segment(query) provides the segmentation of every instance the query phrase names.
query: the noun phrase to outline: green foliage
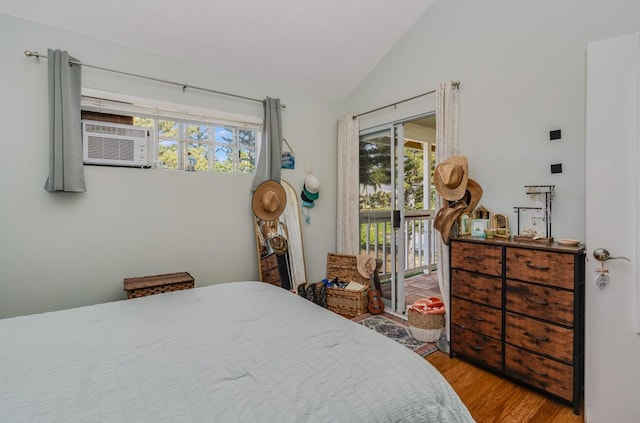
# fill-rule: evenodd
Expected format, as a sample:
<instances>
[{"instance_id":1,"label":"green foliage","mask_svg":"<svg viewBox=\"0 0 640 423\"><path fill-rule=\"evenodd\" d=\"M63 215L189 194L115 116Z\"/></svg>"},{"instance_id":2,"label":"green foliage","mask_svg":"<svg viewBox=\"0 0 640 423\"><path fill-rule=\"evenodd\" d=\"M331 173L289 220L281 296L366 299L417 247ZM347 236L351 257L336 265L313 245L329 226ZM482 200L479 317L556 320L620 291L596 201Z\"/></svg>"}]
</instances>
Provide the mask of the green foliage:
<instances>
[{"instance_id":1,"label":"green foliage","mask_svg":"<svg viewBox=\"0 0 640 423\"><path fill-rule=\"evenodd\" d=\"M405 161L404 165L405 169L404 183L405 197L404 202L406 210L422 210L424 205L424 188L423 184L424 180L424 155L422 150L412 149L405 149Z\"/></svg>"},{"instance_id":2,"label":"green foliage","mask_svg":"<svg viewBox=\"0 0 640 423\"><path fill-rule=\"evenodd\" d=\"M170 169L178 169L177 143L172 145L160 145L159 150L158 157L161 162L162 160L163 167Z\"/></svg>"},{"instance_id":3,"label":"green foliage","mask_svg":"<svg viewBox=\"0 0 640 423\"><path fill-rule=\"evenodd\" d=\"M361 190L360 201L360 210L367 210L391 209L391 193L387 190L380 190L380 187L391 184L391 151L389 146L370 142L360 142L360 162L359 173ZM406 210L421 210L424 206L424 153L421 149L406 148L404 163L404 189L405 193L404 204ZM369 188L373 188L373 192L369 192Z\"/></svg>"},{"instance_id":4,"label":"green foliage","mask_svg":"<svg viewBox=\"0 0 640 423\"><path fill-rule=\"evenodd\" d=\"M204 170L208 170L209 167L207 158L208 156L208 144L188 144L188 150L197 160L195 167L195 171Z\"/></svg>"},{"instance_id":5,"label":"green foliage","mask_svg":"<svg viewBox=\"0 0 640 423\"><path fill-rule=\"evenodd\" d=\"M164 169L181 169L185 165L180 163L180 156L185 158L188 152L197 159L195 169L199 171L206 171L252 173L255 169L255 151L256 131L247 129L227 127L219 127L196 123L191 123L142 117L134 117L134 125L144 127L158 131L159 144L158 149L158 160L162 161ZM220 154L224 158L220 161Z\"/></svg>"},{"instance_id":6,"label":"green foliage","mask_svg":"<svg viewBox=\"0 0 640 423\"><path fill-rule=\"evenodd\" d=\"M144 128L154 129L155 119L139 117L134 117L133 123L135 126L146 127Z\"/></svg>"},{"instance_id":7,"label":"green foliage","mask_svg":"<svg viewBox=\"0 0 640 423\"><path fill-rule=\"evenodd\" d=\"M391 159L391 151L389 146L371 142L361 142L359 145L359 177L360 185L365 186L372 186L376 189L383 185L390 185L391 177L389 170Z\"/></svg>"},{"instance_id":8,"label":"green foliage","mask_svg":"<svg viewBox=\"0 0 640 423\"><path fill-rule=\"evenodd\" d=\"M388 222L382 222L369 224L365 223L360 223L360 249L362 250L366 249L366 245L372 247L377 246L379 250L383 250L386 244L386 251L390 251L391 227L390 221ZM368 229L370 233L366 233ZM377 228L377 234L375 233Z\"/></svg>"},{"instance_id":9,"label":"green foliage","mask_svg":"<svg viewBox=\"0 0 640 423\"><path fill-rule=\"evenodd\" d=\"M391 219L391 210L395 207L391 202L391 193L390 189L392 160L390 147L383 144L363 141L360 145L360 166L359 170L361 191L359 200L360 210L375 211L389 210L389 216L387 221L373 223L361 222L360 229L360 246L363 250L367 246L381 250L385 248L389 251L392 228L390 223ZM424 206L424 150L406 146L404 150L404 210L422 210ZM406 228L411 233L412 227Z\"/></svg>"}]
</instances>

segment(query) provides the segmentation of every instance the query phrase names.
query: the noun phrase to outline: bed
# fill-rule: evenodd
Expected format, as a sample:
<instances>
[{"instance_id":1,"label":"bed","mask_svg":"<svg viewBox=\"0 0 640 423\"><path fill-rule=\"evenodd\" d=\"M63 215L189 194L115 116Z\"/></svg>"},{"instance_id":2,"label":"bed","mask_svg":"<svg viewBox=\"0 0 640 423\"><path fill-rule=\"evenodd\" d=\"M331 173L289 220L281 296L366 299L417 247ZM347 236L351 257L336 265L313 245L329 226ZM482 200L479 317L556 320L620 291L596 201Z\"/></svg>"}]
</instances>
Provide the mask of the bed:
<instances>
[{"instance_id":1,"label":"bed","mask_svg":"<svg viewBox=\"0 0 640 423\"><path fill-rule=\"evenodd\" d=\"M272 285L256 282L234 282L60 311L0 320L0 422L356 422L473 422L467 409L445 379L423 358L401 345L375 332Z\"/></svg>"}]
</instances>

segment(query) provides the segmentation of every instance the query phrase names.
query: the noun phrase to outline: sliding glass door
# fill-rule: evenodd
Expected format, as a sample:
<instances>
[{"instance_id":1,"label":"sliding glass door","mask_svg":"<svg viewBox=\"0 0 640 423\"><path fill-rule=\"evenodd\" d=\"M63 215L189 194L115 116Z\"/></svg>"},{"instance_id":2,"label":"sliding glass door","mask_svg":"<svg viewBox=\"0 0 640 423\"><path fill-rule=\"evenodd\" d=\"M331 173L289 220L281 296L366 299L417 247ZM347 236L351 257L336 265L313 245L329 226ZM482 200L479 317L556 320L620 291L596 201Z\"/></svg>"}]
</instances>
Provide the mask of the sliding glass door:
<instances>
[{"instance_id":1,"label":"sliding glass door","mask_svg":"<svg viewBox=\"0 0 640 423\"><path fill-rule=\"evenodd\" d=\"M386 125L361 132L360 143L360 238L361 252L373 255L381 261L382 296L388 309L398 313L404 313L406 309L405 292L405 277L413 273L432 270L436 262L432 226L433 209L431 175L435 158L435 146L433 140L435 132L424 126L428 119L422 118L417 120ZM433 132L433 137L423 135Z\"/></svg>"}]
</instances>

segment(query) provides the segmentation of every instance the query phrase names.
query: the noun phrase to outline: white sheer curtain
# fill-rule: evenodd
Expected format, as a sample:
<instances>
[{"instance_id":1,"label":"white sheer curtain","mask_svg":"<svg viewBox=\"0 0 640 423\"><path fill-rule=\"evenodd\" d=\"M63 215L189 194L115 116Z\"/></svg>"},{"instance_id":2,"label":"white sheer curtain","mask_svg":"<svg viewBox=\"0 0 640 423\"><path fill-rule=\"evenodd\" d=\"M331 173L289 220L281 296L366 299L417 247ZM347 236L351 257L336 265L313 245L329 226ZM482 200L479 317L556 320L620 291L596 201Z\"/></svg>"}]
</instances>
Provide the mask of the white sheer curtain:
<instances>
[{"instance_id":1,"label":"white sheer curtain","mask_svg":"<svg viewBox=\"0 0 640 423\"><path fill-rule=\"evenodd\" d=\"M347 114L338 121L338 155L337 159L338 171L337 178L338 182L337 201L337 222L336 253L341 254L355 255L359 254L359 119Z\"/></svg>"},{"instance_id":2,"label":"white sheer curtain","mask_svg":"<svg viewBox=\"0 0 640 423\"><path fill-rule=\"evenodd\" d=\"M458 82L448 81L450 82L440 83L436 90L436 161L437 163L449 157L458 155L458 121L459 109ZM439 285L446 311L446 329L447 339L449 339L450 329L450 311L449 296L450 286L449 263L449 251L448 246L443 243L440 237L437 244L438 264L438 275ZM436 195L436 209L440 208L442 203L439 195Z\"/></svg>"}]
</instances>

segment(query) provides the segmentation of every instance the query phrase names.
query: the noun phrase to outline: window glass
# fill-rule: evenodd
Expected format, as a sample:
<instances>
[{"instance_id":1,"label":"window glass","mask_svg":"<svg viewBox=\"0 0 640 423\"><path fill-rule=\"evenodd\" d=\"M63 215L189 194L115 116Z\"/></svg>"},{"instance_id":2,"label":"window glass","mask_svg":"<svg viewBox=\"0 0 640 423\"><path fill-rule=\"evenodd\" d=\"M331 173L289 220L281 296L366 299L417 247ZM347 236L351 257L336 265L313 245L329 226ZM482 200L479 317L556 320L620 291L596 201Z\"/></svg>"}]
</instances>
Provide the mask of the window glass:
<instances>
[{"instance_id":1,"label":"window glass","mask_svg":"<svg viewBox=\"0 0 640 423\"><path fill-rule=\"evenodd\" d=\"M160 120L158 123L159 138L172 138L178 136L178 126L177 122L173 121L164 120Z\"/></svg>"},{"instance_id":2,"label":"window glass","mask_svg":"<svg viewBox=\"0 0 640 423\"><path fill-rule=\"evenodd\" d=\"M216 145L215 147L214 170L221 172L233 172L234 166L233 148L225 146Z\"/></svg>"},{"instance_id":3,"label":"window glass","mask_svg":"<svg viewBox=\"0 0 640 423\"><path fill-rule=\"evenodd\" d=\"M228 145L234 143L234 133L233 129L228 128L224 127L215 127L215 142Z\"/></svg>"},{"instance_id":4,"label":"window glass","mask_svg":"<svg viewBox=\"0 0 640 423\"><path fill-rule=\"evenodd\" d=\"M204 170L209 170L209 163L208 156L209 158L210 145L206 144L194 143L189 143L187 151L189 153L196 158L197 161L195 167L195 171Z\"/></svg>"},{"instance_id":5,"label":"window glass","mask_svg":"<svg viewBox=\"0 0 640 423\"><path fill-rule=\"evenodd\" d=\"M240 149L239 154L239 162L238 164L240 173L252 173L255 168L255 154L253 150L246 150Z\"/></svg>"},{"instance_id":6,"label":"window glass","mask_svg":"<svg viewBox=\"0 0 640 423\"><path fill-rule=\"evenodd\" d=\"M204 140L208 140L209 136L209 127L205 125L195 124L187 124L187 128L186 133L188 138L192 140L202 141Z\"/></svg>"},{"instance_id":7,"label":"window glass","mask_svg":"<svg viewBox=\"0 0 640 423\"><path fill-rule=\"evenodd\" d=\"M159 143L158 159L162 162L162 167L169 169L178 169L178 145L179 143L175 140L166 140Z\"/></svg>"},{"instance_id":8,"label":"window glass","mask_svg":"<svg viewBox=\"0 0 640 423\"><path fill-rule=\"evenodd\" d=\"M234 173L251 173L255 172L256 156L256 141L259 137L260 132L254 129L228 126L219 126L210 124L169 119L157 117L134 116L134 125L149 128L151 133L151 140L156 144L151 150L154 155L153 162L160 162L163 169L179 170L187 169L187 157L189 153L196 158L195 170Z\"/></svg>"},{"instance_id":9,"label":"window glass","mask_svg":"<svg viewBox=\"0 0 640 423\"><path fill-rule=\"evenodd\" d=\"M255 135L256 135L255 131L245 130L240 129L239 131L238 129L238 140L241 147L249 147L253 148L255 145Z\"/></svg>"}]
</instances>

